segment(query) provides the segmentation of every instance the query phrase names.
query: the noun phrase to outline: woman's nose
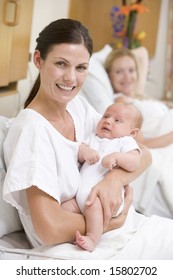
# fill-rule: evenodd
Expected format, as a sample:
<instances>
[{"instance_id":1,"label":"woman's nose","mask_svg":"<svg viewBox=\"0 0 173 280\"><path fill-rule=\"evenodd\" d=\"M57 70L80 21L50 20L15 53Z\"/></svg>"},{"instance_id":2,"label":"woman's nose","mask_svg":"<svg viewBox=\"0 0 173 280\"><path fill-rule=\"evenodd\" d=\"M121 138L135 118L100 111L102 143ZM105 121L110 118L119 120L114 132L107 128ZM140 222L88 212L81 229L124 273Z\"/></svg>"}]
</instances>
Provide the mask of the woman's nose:
<instances>
[{"instance_id":1,"label":"woman's nose","mask_svg":"<svg viewBox=\"0 0 173 280\"><path fill-rule=\"evenodd\" d=\"M64 80L67 82L74 82L76 80L76 76L75 71L74 69L69 69L65 72L64 76Z\"/></svg>"}]
</instances>

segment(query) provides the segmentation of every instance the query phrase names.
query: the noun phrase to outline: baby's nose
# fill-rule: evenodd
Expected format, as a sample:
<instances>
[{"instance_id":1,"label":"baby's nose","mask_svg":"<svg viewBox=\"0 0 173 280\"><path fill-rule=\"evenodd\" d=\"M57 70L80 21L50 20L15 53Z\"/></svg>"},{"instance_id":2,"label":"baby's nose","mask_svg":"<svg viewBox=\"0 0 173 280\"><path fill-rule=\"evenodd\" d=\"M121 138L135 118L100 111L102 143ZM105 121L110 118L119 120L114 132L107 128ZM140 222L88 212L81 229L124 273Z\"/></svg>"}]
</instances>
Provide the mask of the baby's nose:
<instances>
[{"instance_id":1,"label":"baby's nose","mask_svg":"<svg viewBox=\"0 0 173 280\"><path fill-rule=\"evenodd\" d=\"M108 117L106 120L107 123L111 124L113 122L113 118L112 117Z\"/></svg>"}]
</instances>

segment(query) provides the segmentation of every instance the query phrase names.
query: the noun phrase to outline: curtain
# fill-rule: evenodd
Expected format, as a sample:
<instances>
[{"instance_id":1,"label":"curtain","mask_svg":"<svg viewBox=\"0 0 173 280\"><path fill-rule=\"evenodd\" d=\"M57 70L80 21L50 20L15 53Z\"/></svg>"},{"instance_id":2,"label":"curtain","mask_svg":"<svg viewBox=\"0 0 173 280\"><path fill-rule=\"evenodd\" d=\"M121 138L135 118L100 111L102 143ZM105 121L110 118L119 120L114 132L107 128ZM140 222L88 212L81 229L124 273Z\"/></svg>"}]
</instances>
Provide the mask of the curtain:
<instances>
[{"instance_id":1,"label":"curtain","mask_svg":"<svg viewBox=\"0 0 173 280\"><path fill-rule=\"evenodd\" d=\"M169 0L169 5L168 24L168 35L167 42L166 59L166 63L165 80L165 86L164 95L164 99L169 100L173 100L173 0Z\"/></svg>"}]
</instances>

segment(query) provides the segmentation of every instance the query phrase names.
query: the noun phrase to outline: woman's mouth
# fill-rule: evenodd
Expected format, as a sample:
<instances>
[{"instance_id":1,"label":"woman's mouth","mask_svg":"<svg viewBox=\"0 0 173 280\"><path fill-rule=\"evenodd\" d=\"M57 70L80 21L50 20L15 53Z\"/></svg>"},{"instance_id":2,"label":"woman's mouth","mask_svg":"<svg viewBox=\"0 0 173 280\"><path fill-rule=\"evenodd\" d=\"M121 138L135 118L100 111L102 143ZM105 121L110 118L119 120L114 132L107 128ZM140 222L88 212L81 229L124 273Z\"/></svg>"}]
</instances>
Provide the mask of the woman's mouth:
<instances>
[{"instance_id":1,"label":"woman's mouth","mask_svg":"<svg viewBox=\"0 0 173 280\"><path fill-rule=\"evenodd\" d=\"M56 86L60 89L65 91L68 92L72 91L75 87L76 86L69 86L60 84L56 84Z\"/></svg>"}]
</instances>

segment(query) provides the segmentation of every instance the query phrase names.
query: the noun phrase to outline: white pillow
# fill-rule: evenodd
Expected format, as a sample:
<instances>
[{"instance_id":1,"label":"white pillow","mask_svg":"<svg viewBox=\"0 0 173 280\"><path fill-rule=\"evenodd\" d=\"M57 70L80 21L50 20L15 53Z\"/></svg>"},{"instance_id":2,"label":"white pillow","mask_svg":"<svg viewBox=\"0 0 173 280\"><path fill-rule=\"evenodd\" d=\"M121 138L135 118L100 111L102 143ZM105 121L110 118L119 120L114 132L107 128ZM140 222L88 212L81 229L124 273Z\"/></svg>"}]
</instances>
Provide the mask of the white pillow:
<instances>
[{"instance_id":1,"label":"white pillow","mask_svg":"<svg viewBox=\"0 0 173 280\"><path fill-rule=\"evenodd\" d=\"M108 106L112 104L114 101L114 95L112 87L106 71L105 70L103 65L107 56L111 51L112 49L109 45L105 45L100 51L94 53L91 58L90 61L88 76L80 93L98 112L102 114Z\"/></svg>"},{"instance_id":2,"label":"white pillow","mask_svg":"<svg viewBox=\"0 0 173 280\"><path fill-rule=\"evenodd\" d=\"M3 143L8 131L8 125L9 125L11 121L12 120L5 117L1 116L0 117L0 238L4 235L12 232L17 231L22 229L22 227L18 214L17 210L9 204L3 200L3 184L6 172L5 170L5 166L3 154Z\"/></svg>"}]
</instances>

